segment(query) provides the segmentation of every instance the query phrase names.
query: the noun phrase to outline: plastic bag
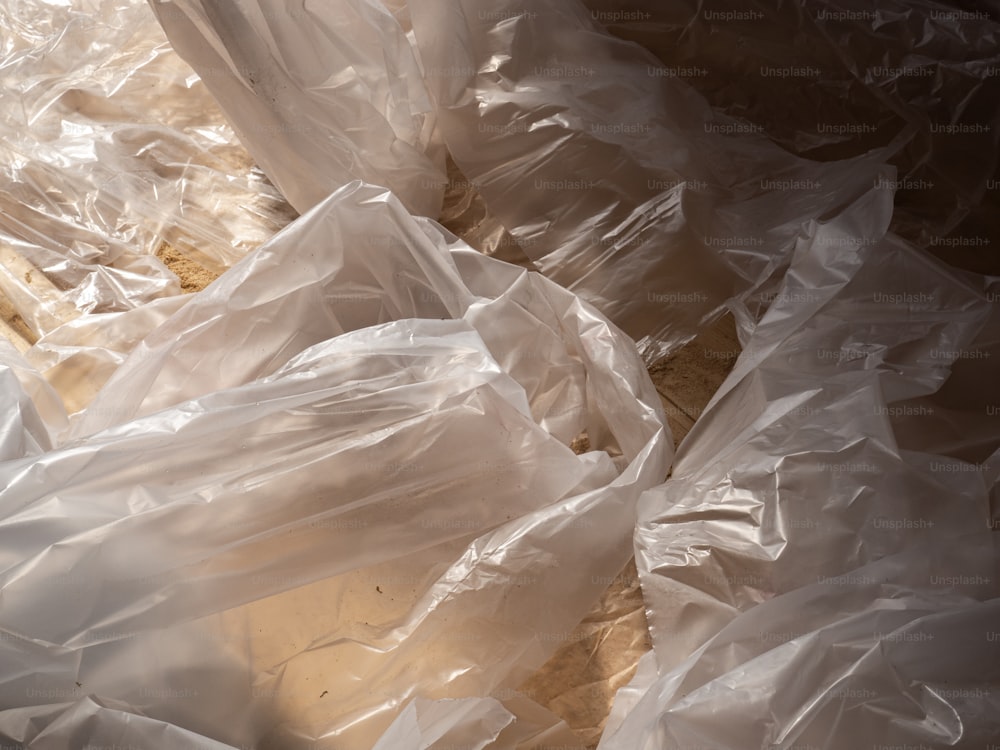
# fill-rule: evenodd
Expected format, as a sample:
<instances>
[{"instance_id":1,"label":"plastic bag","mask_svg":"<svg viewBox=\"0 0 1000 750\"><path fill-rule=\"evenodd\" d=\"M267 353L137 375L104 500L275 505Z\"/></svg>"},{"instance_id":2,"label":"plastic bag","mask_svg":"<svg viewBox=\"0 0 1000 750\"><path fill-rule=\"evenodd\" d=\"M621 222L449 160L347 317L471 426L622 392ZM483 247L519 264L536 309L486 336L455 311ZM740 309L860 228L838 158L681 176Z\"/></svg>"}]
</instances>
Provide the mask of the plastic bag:
<instances>
[{"instance_id":1,"label":"plastic bag","mask_svg":"<svg viewBox=\"0 0 1000 750\"><path fill-rule=\"evenodd\" d=\"M847 162L821 164L794 157L770 141L749 123L715 113L685 82L655 75L660 63L645 50L607 35L577 0L537 4L523 0L442 2L415 0L409 4L416 39L448 149L463 174L541 272L587 299L635 338L648 361L677 348L724 311L727 300L748 295L786 265L801 226L812 218L834 213L875 187L887 149Z\"/></svg>"},{"instance_id":2,"label":"plastic bag","mask_svg":"<svg viewBox=\"0 0 1000 750\"><path fill-rule=\"evenodd\" d=\"M744 314L745 348L732 373L683 443L668 483L642 495L636 538L637 557L656 658L624 698L631 708L602 740L601 748L686 745L835 748L867 742L972 747L997 734L997 672L992 630L1000 602L997 547L991 529L990 493L998 476L989 466L1000 454L1000 423L965 444L941 445L939 454L900 448L896 435L933 433L932 409L913 405L940 390L964 355L996 337L986 326L995 315L982 278L958 274L891 234L884 236L886 215L868 200L819 225L800 241L789 272L760 324ZM849 252L836 239L852 236L874 240ZM985 463L968 463L953 455L973 450Z\"/></svg>"},{"instance_id":3,"label":"plastic bag","mask_svg":"<svg viewBox=\"0 0 1000 750\"><path fill-rule=\"evenodd\" d=\"M0 464L4 596L0 605L4 660L27 666L8 674L0 688L12 722L53 697L78 699L68 716L93 716L97 704L141 714L232 745L256 741L370 746L409 699L478 696L516 685L556 647L604 588L604 578L628 561L637 495L663 478L671 451L658 399L630 342L589 307L547 280L468 250L434 223L414 218L386 191L356 183L337 192L146 333L73 426L75 438L43 455ZM55 718L45 737L66 740L76 720ZM585 429L593 450L578 456L567 446ZM98 726L114 727L122 714L101 710Z\"/></svg>"},{"instance_id":4,"label":"plastic bag","mask_svg":"<svg viewBox=\"0 0 1000 750\"><path fill-rule=\"evenodd\" d=\"M370 0L345 0L335 3L307 3L303 0L256 0L250 3L208 0L151 0L152 8L177 49L205 81L251 154L300 213L324 199L332 190L357 179L388 187L416 214L436 218L440 210L445 182L443 149L434 140L434 115L417 60L398 21L381 3Z\"/></svg>"},{"instance_id":5,"label":"plastic bag","mask_svg":"<svg viewBox=\"0 0 1000 750\"><path fill-rule=\"evenodd\" d=\"M655 392L628 340L600 314L551 282L473 252L430 220L414 218L386 190L351 182L191 299L149 257L176 224L216 249L220 269L242 255L237 233L188 220L192 208L183 191L198 181L227 183L226 170L194 171L187 141L167 148L174 128L129 131L145 145L124 157L62 109L76 100L67 50L110 55L119 74L109 90L138 94L146 69L134 59L177 63L134 8L118 24L70 11L38 38L61 68L34 102L61 136L11 206L44 218L17 237L6 286L43 337L23 354L0 348L0 739L37 748L132 743L143 747L542 747L576 746L564 723L512 691L561 644L629 555L641 490L660 482L671 454ZM945 272L887 230L897 175L881 164L908 136L851 163L815 164L785 155L750 124L712 111L636 47L608 38L581 4L337 4L313 11L331 26L304 29L322 45L364 39L392 40L386 58L348 48L343 55L370 64L344 74L372 132L338 141L333 158L361 159L353 138L387 137L380 104L393 97L390 57L418 39L428 85L437 97L447 141L497 217L486 216L479 229L498 252L504 224L548 273L561 276L641 335L647 357L672 349L728 305L746 350L722 392L683 445L672 480L645 494L636 542L656 650L621 694L604 747L837 745L885 741L979 747L996 733L996 553L989 530L1000 516L998 435L982 388L994 366L969 352L997 352L996 313L982 297L997 281ZM232 22L254 24L261 68L291 79L314 50L289 44L283 34L305 17L281 19L272 7L155 4L207 59L201 70L249 111L296 124L260 94L233 48ZM385 157L394 168L435 143L422 107L383 110L406 147ZM67 262L67 281L45 287L31 267L58 274L73 245L123 236L113 253ZM41 5L4 62L30 80L46 55L31 53ZM148 153L158 173L121 187ZM376 22L374 31L335 15L348 7ZM223 129L206 137L226 153L241 153ZM64 179L65 207L44 190L47 180ZM311 101L314 90L282 90L283 102ZM104 94L86 99L88 118L104 111ZM408 61L405 97L422 90ZM104 273L111 260L137 275Z\"/></svg>"},{"instance_id":6,"label":"plastic bag","mask_svg":"<svg viewBox=\"0 0 1000 750\"><path fill-rule=\"evenodd\" d=\"M125 0L88 0L66 5L28 0L0 6L0 24L8 31L0 58L3 75L0 115L0 295L3 318L17 321L17 338L26 346L82 314L123 311L181 292L178 280L154 254L166 243L221 271L286 223L294 212L253 167L200 81L172 49L146 5Z\"/></svg>"}]
</instances>

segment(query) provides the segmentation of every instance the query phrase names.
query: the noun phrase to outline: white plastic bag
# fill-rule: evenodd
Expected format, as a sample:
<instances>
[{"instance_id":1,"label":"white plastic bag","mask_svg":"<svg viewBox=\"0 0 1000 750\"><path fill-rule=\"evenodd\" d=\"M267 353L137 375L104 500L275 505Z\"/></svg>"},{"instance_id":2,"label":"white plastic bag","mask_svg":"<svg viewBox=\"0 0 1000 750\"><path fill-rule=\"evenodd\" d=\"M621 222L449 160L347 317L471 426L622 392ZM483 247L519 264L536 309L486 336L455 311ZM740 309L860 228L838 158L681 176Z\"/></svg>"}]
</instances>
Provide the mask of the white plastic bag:
<instances>
[{"instance_id":1,"label":"white plastic bag","mask_svg":"<svg viewBox=\"0 0 1000 750\"><path fill-rule=\"evenodd\" d=\"M745 347L733 371L680 448L672 476L663 486L643 494L635 545L658 669L648 664L624 699L631 710L616 717L617 727L603 738L601 748L684 747L699 741L717 747L847 747L863 743L974 747L998 732L995 626L1000 593L990 497L998 476L991 467L1000 453L1000 423L967 442L938 442L938 453L901 449L896 436L914 443L936 430L926 398L943 388L954 364L996 337L984 328L994 315L981 278L955 273L885 230L885 213L869 199L818 225L801 239L789 272L760 324L743 314ZM868 239L845 252L842 238ZM983 464L962 461L972 451Z\"/></svg>"},{"instance_id":2,"label":"white plastic bag","mask_svg":"<svg viewBox=\"0 0 1000 750\"><path fill-rule=\"evenodd\" d=\"M521 0L464 0L453 2L411 0L409 7L426 78L438 108L439 126L452 157L487 205L541 272L587 299L636 339L648 362L676 348L721 314L728 299L745 297L786 265L801 227L813 218L831 214L873 189L887 151L826 165L794 157L767 139L759 126L716 113L684 81L656 75L660 63L642 48L607 35L579 0L538 3Z\"/></svg>"},{"instance_id":3,"label":"white plastic bag","mask_svg":"<svg viewBox=\"0 0 1000 750\"><path fill-rule=\"evenodd\" d=\"M8 661L31 665L0 684L4 705L14 708L73 697L86 715L92 700L107 702L234 745L268 738L290 748L306 740L369 747L410 698L479 697L518 684L557 647L629 556L637 495L663 478L671 453L658 398L630 342L588 306L547 280L466 249L431 221L415 219L386 191L356 182L335 193L153 328L130 353L74 426L75 438L43 456L0 464L4 568L0 628L11 637L0 643ZM567 446L585 429L594 450L578 456ZM141 652L156 660L154 669L131 667ZM77 730L70 720L54 736Z\"/></svg>"},{"instance_id":4,"label":"white plastic bag","mask_svg":"<svg viewBox=\"0 0 1000 750\"><path fill-rule=\"evenodd\" d=\"M443 149L434 140L434 115L416 57L397 19L377 0L341 0L335 3L275 0L256 0L250 3L210 0L151 0L151 4L176 49L203 78L251 154L296 209L303 213L326 197L333 190L356 179L388 187L416 214L437 218L445 184Z\"/></svg>"},{"instance_id":5,"label":"white plastic bag","mask_svg":"<svg viewBox=\"0 0 1000 750\"><path fill-rule=\"evenodd\" d=\"M178 280L154 254L166 242L222 271L286 223L293 212L250 162L203 85L170 46L146 4L124 0L83 0L69 4L27 0L0 5L0 25L6 30L0 65L5 74L0 85L0 286L0 290L23 320L28 344L83 314L125 311L181 291Z\"/></svg>"}]
</instances>

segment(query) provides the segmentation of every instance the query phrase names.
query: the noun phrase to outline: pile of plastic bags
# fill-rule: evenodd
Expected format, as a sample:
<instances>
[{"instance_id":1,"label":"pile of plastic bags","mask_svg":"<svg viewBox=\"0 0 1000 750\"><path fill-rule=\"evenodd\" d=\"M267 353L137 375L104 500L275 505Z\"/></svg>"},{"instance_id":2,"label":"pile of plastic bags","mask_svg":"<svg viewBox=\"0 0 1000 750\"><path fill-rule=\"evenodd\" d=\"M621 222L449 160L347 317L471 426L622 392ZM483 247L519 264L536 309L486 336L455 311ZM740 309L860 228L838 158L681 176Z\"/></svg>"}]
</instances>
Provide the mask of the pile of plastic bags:
<instances>
[{"instance_id":1,"label":"pile of plastic bags","mask_svg":"<svg viewBox=\"0 0 1000 750\"><path fill-rule=\"evenodd\" d=\"M883 17L810 2L792 14L803 35L775 42L729 7L475 0L382 1L4 0L0 54L0 293L0 740L24 748L582 748L560 718L513 690L547 659L635 554L654 645L609 717L601 748L980 747L1000 735L1000 574L994 532L1000 518L1000 324L998 279L949 267L913 243L968 237L996 170L995 151L955 179L947 211L921 216L917 198L897 207L902 181L947 175L954 164L920 139L920 127L982 123L995 147L995 109L973 107L978 90L925 107L956 69L984 85L997 21L987 13L965 58L956 61L953 35L972 33L960 11L931 3L905 12L905 29L927 18L926 35L891 34L896 72L915 55L938 72L920 88L865 77ZM658 44L682 27L715 43L715 30L744 39L777 70L808 48L830 63L837 39L854 120L875 100L904 113L883 137L818 162L809 151L837 139L807 137L676 73L687 47ZM645 363L678 348L728 309L736 318L743 355L673 459L673 443ZM440 225L451 156L451 183L505 232L532 271L487 256ZM159 258L167 246L221 275L191 296ZM753 6L763 20L792 11Z\"/></svg>"}]
</instances>

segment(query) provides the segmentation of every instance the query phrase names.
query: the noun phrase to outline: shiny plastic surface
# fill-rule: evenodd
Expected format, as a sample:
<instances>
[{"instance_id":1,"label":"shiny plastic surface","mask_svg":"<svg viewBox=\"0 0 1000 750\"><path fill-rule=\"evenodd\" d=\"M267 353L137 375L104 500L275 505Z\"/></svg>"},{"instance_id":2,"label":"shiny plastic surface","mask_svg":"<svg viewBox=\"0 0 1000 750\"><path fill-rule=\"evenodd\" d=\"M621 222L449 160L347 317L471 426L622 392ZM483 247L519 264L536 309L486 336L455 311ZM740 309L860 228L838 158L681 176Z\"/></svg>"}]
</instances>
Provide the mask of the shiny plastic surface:
<instances>
[{"instance_id":1,"label":"shiny plastic surface","mask_svg":"<svg viewBox=\"0 0 1000 750\"><path fill-rule=\"evenodd\" d=\"M27 326L22 332L31 343L81 314L125 311L182 291L176 278L154 254L166 242L221 269L229 266L287 222L291 214L285 201L252 165L202 83L172 49L146 5L126 0L83 0L74 4L22 0L0 5L2 87L0 113L0 290Z\"/></svg>"},{"instance_id":2,"label":"shiny plastic surface","mask_svg":"<svg viewBox=\"0 0 1000 750\"><path fill-rule=\"evenodd\" d=\"M94 712L93 700L107 701L235 745L267 738L286 747L322 738L330 746L370 746L410 697L480 696L519 682L545 659L604 589L603 579L628 561L637 495L663 479L672 450L657 396L630 341L595 311L550 281L471 251L430 221L415 219L387 191L353 182L305 215L146 333L75 422L71 439L50 450L0 463L3 659L26 667L7 674L0 686L4 705L31 713L37 697L80 697L72 712ZM594 450L576 456L568 444L585 429ZM120 721L123 714L100 710L98 723Z\"/></svg>"},{"instance_id":3,"label":"shiny plastic surface","mask_svg":"<svg viewBox=\"0 0 1000 750\"><path fill-rule=\"evenodd\" d=\"M340 186L357 179L388 187L416 214L438 218L445 184L444 151L434 139L434 112L414 51L398 20L380 2L371 0L341 0L335 3L277 0L237 3L230 0L151 0L151 4L177 50L201 76L254 158L296 209L303 213Z\"/></svg>"},{"instance_id":4,"label":"shiny plastic surface","mask_svg":"<svg viewBox=\"0 0 1000 750\"><path fill-rule=\"evenodd\" d=\"M763 319L749 333L737 366L680 448L668 483L643 495L635 545L656 659L623 698L631 708L602 740L601 748L720 746L843 748L867 745L977 748L1000 732L1000 631L1000 559L995 538L997 459L1000 454L1000 421L989 417L989 397L995 395L995 302L987 301L985 279L957 274L885 230L873 205L862 201L840 216L818 225L800 241L789 272ZM967 424L981 423L962 440L947 439L940 426L950 413L926 400L941 390L962 361L972 362L964 377L970 407ZM852 236L874 241L847 253L832 240Z\"/></svg>"},{"instance_id":5,"label":"shiny plastic surface","mask_svg":"<svg viewBox=\"0 0 1000 750\"><path fill-rule=\"evenodd\" d=\"M617 702L601 746L607 750L732 748L983 747L1000 733L1000 571L994 534L1000 522L999 281L946 269L890 229L924 242L973 216L996 150L990 135L976 158L948 156L947 137L924 138L918 104L941 93L939 119L988 110L991 25L921 21L940 5L889 11L839 37L836 22L800 22L839 50L847 124L862 122L865 96L883 97L902 118L874 141L805 136L800 123L765 131L756 115L666 72L671 62L623 39L643 33L603 0L422 0L309 2L153 0L151 7L200 80L168 45L149 6L123 0L11 0L1 5L0 202L0 358L0 742L39 750L92 747L561 750L579 745L559 718L514 692L561 644L635 552L654 646ZM664 484L673 451L658 398L634 345L605 315L627 327L648 360L675 349L727 308L734 313L744 351L730 377L688 435ZM535 263L550 279L482 255L434 222L443 183L443 140L462 173L479 249ZM858 78L861 49L889 40L892 65L919 46L936 77L918 85ZM155 254L167 243L225 273L190 297ZM946 198L925 212L904 179L940 174ZM236 141L234 131L302 216L273 237L293 214ZM848 161L811 161L785 152L774 140L807 155L840 144ZM792 34L771 42L778 59L814 47ZM653 28L674 29L671 3L658 6ZM783 24L793 5L759 11Z\"/></svg>"},{"instance_id":6,"label":"shiny plastic surface","mask_svg":"<svg viewBox=\"0 0 1000 750\"><path fill-rule=\"evenodd\" d=\"M758 126L711 110L706 101L681 79L659 75L661 63L643 48L608 35L578 0L537 3L526 0L462 0L458 2L411 1L414 30L429 85L439 108L439 125L451 155L486 204L540 271L593 303L636 340L648 362L680 346L723 312L728 299L748 296L787 264L800 228L811 219L835 212L889 177L880 164L898 143L848 161L822 164L795 157L771 142Z\"/></svg>"}]
</instances>

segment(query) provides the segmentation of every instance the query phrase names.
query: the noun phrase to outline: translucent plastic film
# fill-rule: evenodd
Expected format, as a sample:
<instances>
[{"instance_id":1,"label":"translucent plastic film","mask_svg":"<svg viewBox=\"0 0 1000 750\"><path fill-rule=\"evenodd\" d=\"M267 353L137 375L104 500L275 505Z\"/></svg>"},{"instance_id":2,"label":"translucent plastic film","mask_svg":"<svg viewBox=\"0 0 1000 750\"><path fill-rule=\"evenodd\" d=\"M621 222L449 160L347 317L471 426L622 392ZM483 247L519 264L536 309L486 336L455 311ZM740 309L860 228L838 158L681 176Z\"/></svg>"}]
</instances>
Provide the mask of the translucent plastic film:
<instances>
[{"instance_id":1,"label":"translucent plastic film","mask_svg":"<svg viewBox=\"0 0 1000 750\"><path fill-rule=\"evenodd\" d=\"M330 197L147 332L75 422L72 439L45 453L0 463L3 660L23 666L6 672L0 690L8 721L0 730L18 737L18 723L50 704L74 703L49 724L45 736L64 741L84 715L107 729L128 711L236 746L268 739L283 746L370 747L411 698L479 698L519 683L552 652L628 559L637 495L663 479L671 452L657 396L629 339L571 294L542 278L466 249L432 222L415 219L385 190L354 183ZM565 732L538 707L512 707L528 718L544 732ZM133 730L152 746L166 746L138 721ZM592 450L571 451L584 433Z\"/></svg>"},{"instance_id":2,"label":"translucent plastic film","mask_svg":"<svg viewBox=\"0 0 1000 750\"><path fill-rule=\"evenodd\" d=\"M889 160L898 169L894 231L943 258L960 258L964 264L985 270L989 264L981 256L996 253L985 239L998 231L998 123L1000 113L1000 20L991 4L884 2L868 5L838 0L807 0L791 3L763 0L744 8L723 0L690 1L633 0L625 6L615 0L584 0L593 18L617 37L640 44L657 57L656 75L679 79L703 95L714 109L743 118L793 153L824 161L853 157L901 138L904 145Z\"/></svg>"},{"instance_id":3,"label":"translucent plastic film","mask_svg":"<svg viewBox=\"0 0 1000 750\"><path fill-rule=\"evenodd\" d=\"M1000 279L954 268L983 269L973 241L996 242L995 19L929 2L864 9L819 0L746 6L582 0L294 0L0 0L0 444L0 747L399 750L580 750L601 732L595 721L583 743L557 715L599 692L592 684L521 695L547 659L593 625L591 609L634 554L643 595L622 652L654 646L619 697L602 741L605 750L989 748L1000 732L1000 575L995 533L1000 524ZM675 350L729 310L743 353L674 456L660 400L643 363ZM203 274L184 286L170 269L194 259ZM604 642L580 659L600 662Z\"/></svg>"},{"instance_id":4,"label":"translucent plastic film","mask_svg":"<svg viewBox=\"0 0 1000 750\"><path fill-rule=\"evenodd\" d=\"M304 211L332 188L356 177L392 188L415 213L437 217L443 184L440 137L464 175L459 181L467 195L483 195L491 229L511 232L496 239L477 226L469 235L495 252L500 241L512 243L503 258L524 254L545 274L585 297L635 338L648 359L674 349L723 312L725 300L750 293L786 264L802 222L827 214L869 190L894 191L879 163L904 141L891 138L878 156L858 155L853 162L818 164L788 154L748 123L717 112L682 80L656 74L661 64L648 51L608 35L577 0L561 0L541 8L520 1L417 2L391 10L376 2L343 2L321 6L173 1L152 3L175 45L207 82L251 152L296 207Z\"/></svg>"},{"instance_id":5,"label":"translucent plastic film","mask_svg":"<svg viewBox=\"0 0 1000 750\"><path fill-rule=\"evenodd\" d=\"M826 582L816 582L766 601L734 619L688 659L653 681L630 706L621 723L604 736L600 748L669 747L817 747L900 745L973 748L988 745L999 733L997 692L996 625L1000 609L997 597L995 555L985 531L972 538L955 538L948 549L911 550ZM948 586L927 584L949 578L959 581Z\"/></svg>"},{"instance_id":6,"label":"translucent plastic film","mask_svg":"<svg viewBox=\"0 0 1000 750\"><path fill-rule=\"evenodd\" d=\"M836 748L869 744L975 747L998 732L997 614L1000 594L991 491L995 487L1000 421L990 416L989 397L996 394L990 358L998 355L993 307L983 277L960 275L872 223L872 206L862 200L840 216L816 225L800 240L789 272L761 322L749 331L735 369L680 448L671 479L642 497L636 547L658 670L638 702L633 691L620 726L601 741L604 748L642 747L655 739L661 747L686 747L697 740L723 747L754 746ZM966 408L954 400L949 411L933 400L965 361ZM963 440L934 438L949 415L954 425L980 425ZM859 251L836 249L835 239L848 235L870 239Z\"/></svg>"},{"instance_id":7,"label":"translucent plastic film","mask_svg":"<svg viewBox=\"0 0 1000 750\"><path fill-rule=\"evenodd\" d=\"M177 50L201 75L254 158L298 211L306 211L340 186L357 179L391 188L407 207L419 215L438 218L445 183L444 152L433 140L434 114L414 51L394 15L379 2L370 0L339 0L333 3L275 0L236 3L229 0L151 0L151 4Z\"/></svg>"},{"instance_id":8,"label":"translucent plastic film","mask_svg":"<svg viewBox=\"0 0 1000 750\"><path fill-rule=\"evenodd\" d=\"M124 311L182 291L177 279L154 254L169 244L173 250L195 254L211 267L222 270L269 236L293 215L285 202L253 166L200 80L172 49L146 5L125 0L84 0L70 4L26 0L0 5L0 24L5 32L0 57L0 215L0 315L24 347L82 314Z\"/></svg>"},{"instance_id":9,"label":"translucent plastic film","mask_svg":"<svg viewBox=\"0 0 1000 750\"><path fill-rule=\"evenodd\" d=\"M439 125L451 155L488 207L542 272L591 301L638 341L645 356L653 359L690 339L705 323L720 315L728 298L745 296L787 263L802 223L835 211L878 186L883 156L824 165L791 156L746 122L716 112L682 80L657 74L661 63L639 46L608 36L578 0L538 3L522 0L413 1L409 7L428 84L439 107Z\"/></svg>"}]
</instances>

